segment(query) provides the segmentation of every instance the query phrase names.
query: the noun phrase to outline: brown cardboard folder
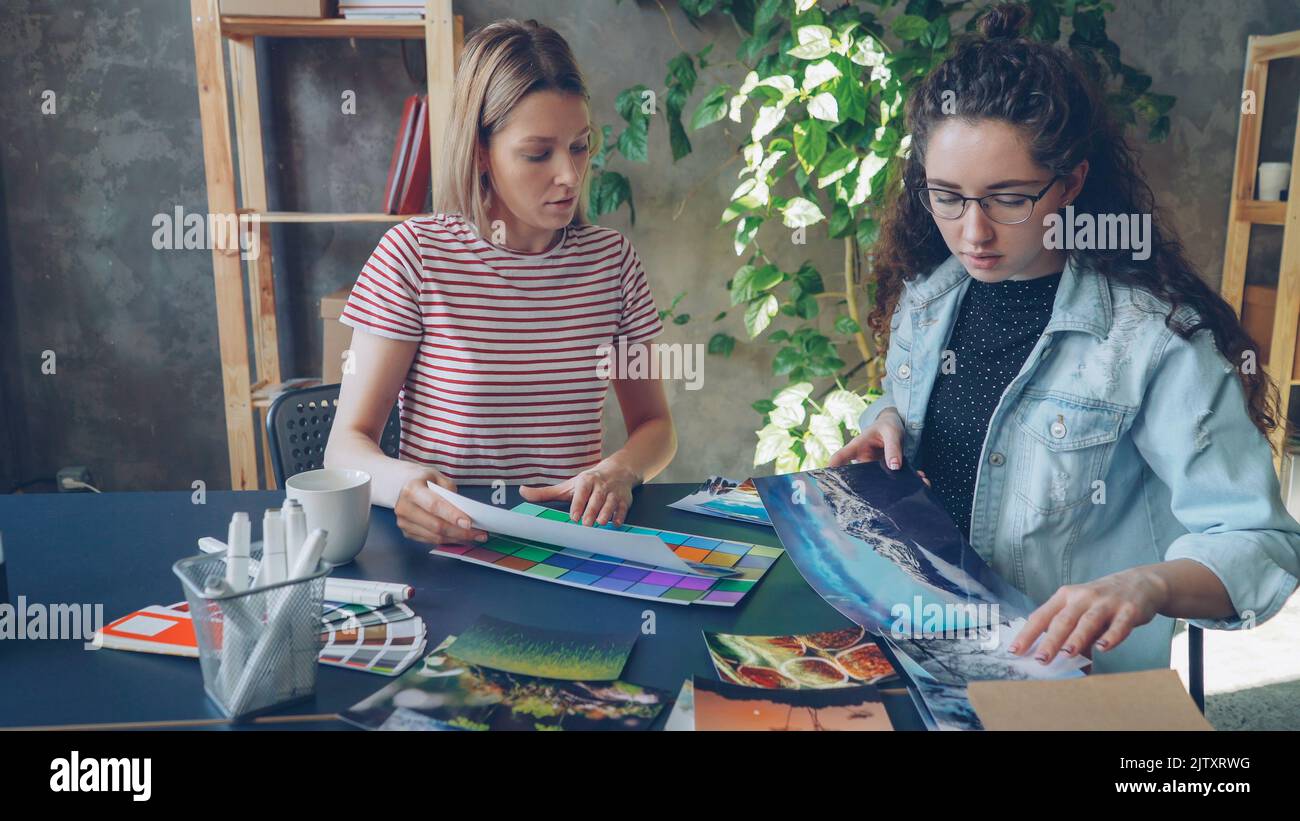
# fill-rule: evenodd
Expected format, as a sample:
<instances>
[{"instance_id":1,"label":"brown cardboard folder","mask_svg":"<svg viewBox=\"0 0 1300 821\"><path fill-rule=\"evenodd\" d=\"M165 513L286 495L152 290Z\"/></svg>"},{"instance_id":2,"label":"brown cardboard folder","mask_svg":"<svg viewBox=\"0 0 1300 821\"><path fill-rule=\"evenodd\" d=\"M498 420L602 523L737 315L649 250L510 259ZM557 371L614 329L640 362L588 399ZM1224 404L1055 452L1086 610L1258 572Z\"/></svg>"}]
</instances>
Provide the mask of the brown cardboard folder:
<instances>
[{"instance_id":1,"label":"brown cardboard folder","mask_svg":"<svg viewBox=\"0 0 1300 821\"><path fill-rule=\"evenodd\" d=\"M1096 675L1064 680L983 681L970 683L968 690L969 701L987 730L1175 730L1206 731L1214 729L1202 715L1183 686L1177 672L1171 669Z\"/></svg>"}]
</instances>

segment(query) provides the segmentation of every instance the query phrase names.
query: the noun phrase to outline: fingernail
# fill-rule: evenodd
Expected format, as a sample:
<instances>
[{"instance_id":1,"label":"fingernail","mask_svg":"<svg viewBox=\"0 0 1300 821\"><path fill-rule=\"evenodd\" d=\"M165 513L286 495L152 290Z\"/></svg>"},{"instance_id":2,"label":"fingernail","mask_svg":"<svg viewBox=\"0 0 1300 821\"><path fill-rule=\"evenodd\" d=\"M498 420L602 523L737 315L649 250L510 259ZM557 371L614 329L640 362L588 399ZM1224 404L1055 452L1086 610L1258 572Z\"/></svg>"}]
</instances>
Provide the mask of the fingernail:
<instances>
[{"instance_id":1,"label":"fingernail","mask_svg":"<svg viewBox=\"0 0 1300 821\"><path fill-rule=\"evenodd\" d=\"M489 537L485 534L479 534L475 536L476 541L481 542L485 542Z\"/></svg>"},{"instance_id":2,"label":"fingernail","mask_svg":"<svg viewBox=\"0 0 1300 821\"><path fill-rule=\"evenodd\" d=\"M1013 654L1018 653L1020 649L1020 645L1014 643L1009 645L1008 650Z\"/></svg>"},{"instance_id":3,"label":"fingernail","mask_svg":"<svg viewBox=\"0 0 1300 821\"><path fill-rule=\"evenodd\" d=\"M1106 639L1101 639L1096 643L1096 647L1103 650L1107 648L1109 643Z\"/></svg>"},{"instance_id":4,"label":"fingernail","mask_svg":"<svg viewBox=\"0 0 1300 821\"><path fill-rule=\"evenodd\" d=\"M899 460L894 459L889 461L889 465L891 469L899 469Z\"/></svg>"},{"instance_id":5,"label":"fingernail","mask_svg":"<svg viewBox=\"0 0 1300 821\"><path fill-rule=\"evenodd\" d=\"M459 526L463 528L468 528L472 522L467 518L463 517L458 520Z\"/></svg>"},{"instance_id":6,"label":"fingernail","mask_svg":"<svg viewBox=\"0 0 1300 821\"><path fill-rule=\"evenodd\" d=\"M1036 655L1035 659L1041 663L1047 663L1048 659L1047 655L1044 653Z\"/></svg>"},{"instance_id":7,"label":"fingernail","mask_svg":"<svg viewBox=\"0 0 1300 821\"><path fill-rule=\"evenodd\" d=\"M1073 655L1074 649L1072 645L1067 645L1061 648L1064 653L1068 655Z\"/></svg>"}]
</instances>

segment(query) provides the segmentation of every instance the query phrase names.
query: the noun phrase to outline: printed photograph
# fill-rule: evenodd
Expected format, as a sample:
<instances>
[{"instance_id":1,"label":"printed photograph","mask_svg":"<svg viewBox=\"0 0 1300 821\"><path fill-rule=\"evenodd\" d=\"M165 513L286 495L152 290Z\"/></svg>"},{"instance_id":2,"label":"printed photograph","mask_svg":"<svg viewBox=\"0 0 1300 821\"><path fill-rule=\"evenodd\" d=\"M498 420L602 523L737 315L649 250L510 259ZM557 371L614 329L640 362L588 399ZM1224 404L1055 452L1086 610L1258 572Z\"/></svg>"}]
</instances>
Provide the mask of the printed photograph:
<instances>
[{"instance_id":1,"label":"printed photograph","mask_svg":"<svg viewBox=\"0 0 1300 821\"><path fill-rule=\"evenodd\" d=\"M848 688L785 690L760 689L696 676L694 683L694 703L695 729L699 731L890 731L893 727L878 691L872 684Z\"/></svg>"},{"instance_id":2,"label":"printed photograph","mask_svg":"<svg viewBox=\"0 0 1300 821\"><path fill-rule=\"evenodd\" d=\"M504 672L517 673L536 677L584 681L618 679L639 635L635 632L624 634L603 634L550 629L515 623L484 615L457 636L455 648L456 657L467 663Z\"/></svg>"},{"instance_id":3,"label":"printed photograph","mask_svg":"<svg viewBox=\"0 0 1300 821\"><path fill-rule=\"evenodd\" d=\"M982 730L983 726L968 699L966 687L962 685L945 684L938 681L909 656L892 644L889 640L885 640L908 683L908 688L920 716L927 729L945 731L969 731Z\"/></svg>"},{"instance_id":4,"label":"printed photograph","mask_svg":"<svg viewBox=\"0 0 1300 821\"><path fill-rule=\"evenodd\" d=\"M942 683L963 686L970 681L1016 679L1053 679L1082 676L1082 670L1091 664L1088 658L1058 654L1051 663L1044 665L1037 661L1031 652L1023 656L1014 655L1006 649L1023 626L1023 619L1001 625L984 640L973 638L910 638L888 637L891 646L915 662L936 680Z\"/></svg>"},{"instance_id":5,"label":"printed photograph","mask_svg":"<svg viewBox=\"0 0 1300 821\"><path fill-rule=\"evenodd\" d=\"M446 653L458 641L451 636L440 647L392 684L341 714L343 720L367 730L408 729L484 731L645 730L652 725L671 696L666 693L621 681L563 681L500 671L464 662Z\"/></svg>"},{"instance_id":6,"label":"printed photograph","mask_svg":"<svg viewBox=\"0 0 1300 821\"><path fill-rule=\"evenodd\" d=\"M936 681L920 680L916 685L924 704L929 711L937 729L941 731L973 731L982 730L983 726L968 699L965 686L945 684Z\"/></svg>"},{"instance_id":7,"label":"printed photograph","mask_svg":"<svg viewBox=\"0 0 1300 821\"><path fill-rule=\"evenodd\" d=\"M691 494L668 505L674 508L717 517L771 526L771 521L751 478L739 481L720 476L712 476Z\"/></svg>"},{"instance_id":8,"label":"printed photograph","mask_svg":"<svg viewBox=\"0 0 1300 821\"><path fill-rule=\"evenodd\" d=\"M845 629L787 636L748 636L704 631L704 638L716 670L723 680L746 686L773 689L790 689L851 687L866 683L876 684L896 679L897 673L873 638L863 628L855 626Z\"/></svg>"},{"instance_id":9,"label":"printed photograph","mask_svg":"<svg viewBox=\"0 0 1300 821\"><path fill-rule=\"evenodd\" d=\"M755 479L756 485L782 543L802 575L821 597L852 621L880 634L889 631L896 618L891 611L896 604L910 605L916 598L945 607L938 628L944 631L958 631L981 625L972 619L970 605L989 615L995 603L1002 618L1028 614L1033 609L1025 596L1003 580L973 551L917 474L909 470L889 471L876 461Z\"/></svg>"},{"instance_id":10,"label":"printed photograph","mask_svg":"<svg viewBox=\"0 0 1300 821\"><path fill-rule=\"evenodd\" d=\"M694 684L692 679L685 679L662 729L669 732L695 731L694 704Z\"/></svg>"}]
</instances>

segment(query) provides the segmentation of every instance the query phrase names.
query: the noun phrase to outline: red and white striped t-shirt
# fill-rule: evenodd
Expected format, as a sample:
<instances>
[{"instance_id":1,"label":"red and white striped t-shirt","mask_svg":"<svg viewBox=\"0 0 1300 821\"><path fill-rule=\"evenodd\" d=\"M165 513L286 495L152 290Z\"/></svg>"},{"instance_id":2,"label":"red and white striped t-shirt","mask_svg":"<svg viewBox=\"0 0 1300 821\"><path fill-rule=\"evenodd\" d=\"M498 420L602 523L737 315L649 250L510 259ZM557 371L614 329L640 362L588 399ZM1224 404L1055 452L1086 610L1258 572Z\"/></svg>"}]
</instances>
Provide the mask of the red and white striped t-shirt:
<instances>
[{"instance_id":1,"label":"red and white striped t-shirt","mask_svg":"<svg viewBox=\"0 0 1300 821\"><path fill-rule=\"evenodd\" d=\"M420 342L400 396L401 458L433 466L457 483L484 484L500 479L513 483L566 479L601 461L602 411L609 383L597 375L603 346L647 341L663 330L640 261L630 242L615 230L592 225L568 226L558 244L542 254L519 253L491 244L456 213L409 219L387 231L359 276L339 321L388 338Z\"/></svg>"}]
</instances>

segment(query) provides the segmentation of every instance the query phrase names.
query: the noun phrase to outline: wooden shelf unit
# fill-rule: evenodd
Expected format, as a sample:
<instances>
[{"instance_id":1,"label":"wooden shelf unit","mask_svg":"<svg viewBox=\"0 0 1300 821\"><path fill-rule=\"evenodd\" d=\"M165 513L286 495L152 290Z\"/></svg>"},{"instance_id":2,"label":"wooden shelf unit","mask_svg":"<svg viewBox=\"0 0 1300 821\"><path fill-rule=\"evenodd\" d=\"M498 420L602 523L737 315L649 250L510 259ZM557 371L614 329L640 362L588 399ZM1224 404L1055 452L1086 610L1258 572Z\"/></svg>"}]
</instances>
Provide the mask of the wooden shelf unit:
<instances>
[{"instance_id":1,"label":"wooden shelf unit","mask_svg":"<svg viewBox=\"0 0 1300 821\"><path fill-rule=\"evenodd\" d=\"M267 399L281 383L270 229L276 223L395 223L413 216L370 213L316 213L271 211L268 203L256 63L255 37L423 39L425 43L431 168L438 166L444 125L450 113L454 67L463 42L463 18L452 14L452 0L427 0L424 21L364 20L220 16L218 0L190 0L207 192L207 207L210 214L257 214L261 254L248 262L246 284L238 252L214 248L212 253L225 416L232 489L260 488L256 442L262 441L265 487L275 487L264 423Z\"/></svg>"},{"instance_id":2,"label":"wooden shelf unit","mask_svg":"<svg viewBox=\"0 0 1300 821\"><path fill-rule=\"evenodd\" d=\"M1269 61L1300 56L1300 30L1280 34L1248 37L1243 86L1243 99L1251 91L1255 101L1254 111L1240 111L1221 292L1222 296L1241 316L1245 291L1246 264L1252 227L1256 225L1278 225L1284 228L1276 303L1273 314L1269 361L1261 365L1278 386L1281 400L1280 413L1284 423L1290 411L1291 388L1300 384L1300 379L1293 378L1298 327L1300 323L1300 125L1298 121L1291 159L1290 196L1286 202L1259 201L1254 199ZM1275 462L1280 469L1285 443L1285 424L1281 424L1273 436L1276 447Z\"/></svg>"},{"instance_id":3,"label":"wooden shelf unit","mask_svg":"<svg viewBox=\"0 0 1300 821\"><path fill-rule=\"evenodd\" d=\"M358 213L292 212L280 212L276 211L260 212L249 209L241 209L240 214L255 215L260 222L289 224L316 223L384 222L393 223L419 216L414 214Z\"/></svg>"},{"instance_id":4,"label":"wooden shelf unit","mask_svg":"<svg viewBox=\"0 0 1300 821\"><path fill-rule=\"evenodd\" d=\"M220 21L221 33L227 37L248 37L263 36L309 38L346 38L403 39L421 40L426 38L426 23L417 21L377 20L350 20L342 18L330 18L322 19L248 16L221 16Z\"/></svg>"}]
</instances>

